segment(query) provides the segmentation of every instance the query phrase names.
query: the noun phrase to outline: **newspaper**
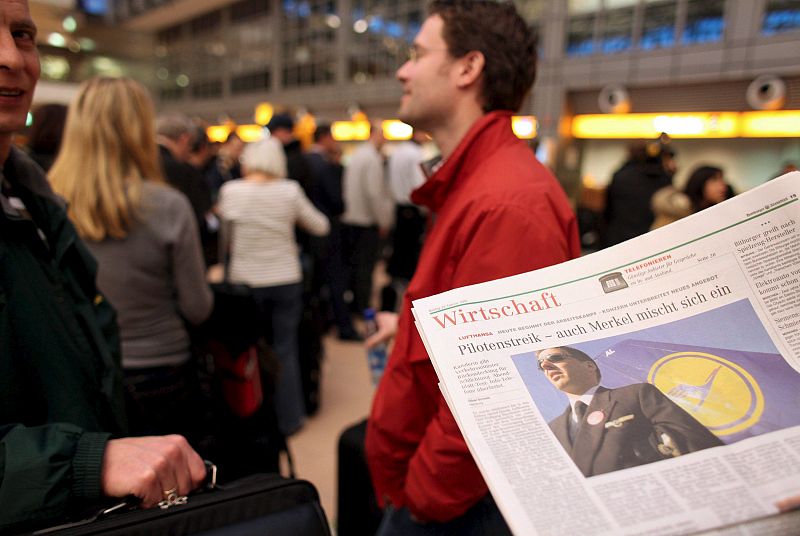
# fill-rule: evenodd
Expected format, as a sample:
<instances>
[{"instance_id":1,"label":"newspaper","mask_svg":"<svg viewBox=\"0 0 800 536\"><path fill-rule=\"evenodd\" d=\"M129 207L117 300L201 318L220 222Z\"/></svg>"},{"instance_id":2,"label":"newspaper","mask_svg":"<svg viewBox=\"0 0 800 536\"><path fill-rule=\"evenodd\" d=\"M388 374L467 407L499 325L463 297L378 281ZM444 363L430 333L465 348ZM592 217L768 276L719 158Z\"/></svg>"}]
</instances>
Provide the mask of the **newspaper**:
<instances>
[{"instance_id":1,"label":"newspaper","mask_svg":"<svg viewBox=\"0 0 800 536\"><path fill-rule=\"evenodd\" d=\"M441 389L503 515L515 534L561 535L566 534L688 534L720 528L715 534L794 534L800 531L800 515L780 515L800 493L800 175L797 171L668 226L603 251L545 269L454 290L413 302L415 319L437 373ZM593 383L589 398L581 390ZM753 524L747 521L774 516Z\"/></svg>"}]
</instances>

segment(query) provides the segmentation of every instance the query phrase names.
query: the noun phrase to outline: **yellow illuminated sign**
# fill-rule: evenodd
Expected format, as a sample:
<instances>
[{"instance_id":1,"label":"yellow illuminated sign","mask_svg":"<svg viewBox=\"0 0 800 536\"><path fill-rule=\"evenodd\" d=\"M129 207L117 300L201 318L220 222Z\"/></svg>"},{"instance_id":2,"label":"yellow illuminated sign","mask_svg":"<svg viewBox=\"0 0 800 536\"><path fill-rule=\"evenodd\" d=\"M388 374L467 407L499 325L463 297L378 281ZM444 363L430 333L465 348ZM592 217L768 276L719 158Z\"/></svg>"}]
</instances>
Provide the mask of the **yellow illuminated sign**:
<instances>
[{"instance_id":1,"label":"yellow illuminated sign","mask_svg":"<svg viewBox=\"0 0 800 536\"><path fill-rule=\"evenodd\" d=\"M398 120L386 120L382 122L382 128L384 136L387 140L395 141L406 140L410 139L413 134L413 127Z\"/></svg>"},{"instance_id":2,"label":"yellow illuminated sign","mask_svg":"<svg viewBox=\"0 0 800 536\"><path fill-rule=\"evenodd\" d=\"M596 114L578 115L573 118L571 133L575 138L606 139L655 138L664 132L673 138L728 138L739 137L738 112L705 112L703 113L615 114Z\"/></svg>"},{"instance_id":3,"label":"yellow illuminated sign","mask_svg":"<svg viewBox=\"0 0 800 536\"><path fill-rule=\"evenodd\" d=\"M521 139L532 139L536 137L537 131L537 124L535 116L514 116L512 119L512 130L517 137Z\"/></svg>"},{"instance_id":4,"label":"yellow illuminated sign","mask_svg":"<svg viewBox=\"0 0 800 536\"><path fill-rule=\"evenodd\" d=\"M662 133L666 133L673 138L743 138L760 137L767 138L800 137L800 110L784 110L778 111L727 112L673 113L649 114L594 114L578 115L572 118L570 133L574 138L589 139L655 139Z\"/></svg>"},{"instance_id":5,"label":"yellow illuminated sign","mask_svg":"<svg viewBox=\"0 0 800 536\"><path fill-rule=\"evenodd\" d=\"M258 124L236 126L232 124L209 126L207 130L208 138L214 142L224 142L231 131L235 129L238 135L245 141L255 141L263 137L263 130L262 125L269 121L266 114L260 116L258 110L270 104L262 103L257 109L256 116ZM334 138L338 141L364 141L369 138L370 122L365 120L355 121L336 121L331 124L331 131ZM383 121L381 125L385 138L391 141L409 140L413 132L412 126L395 119ZM512 121L512 129L517 137L523 139L534 139L537 134L537 122L535 116L513 116ZM315 126L314 116L308 114L298 122L297 135L312 133Z\"/></svg>"},{"instance_id":6,"label":"yellow illuminated sign","mask_svg":"<svg viewBox=\"0 0 800 536\"><path fill-rule=\"evenodd\" d=\"M274 109L272 105L268 102L264 102L259 104L255 109L254 117L255 121L258 125L267 125L272 117L274 113Z\"/></svg>"},{"instance_id":7,"label":"yellow illuminated sign","mask_svg":"<svg viewBox=\"0 0 800 536\"><path fill-rule=\"evenodd\" d=\"M786 110L782 111L744 112L740 114L742 137L800 137L800 110Z\"/></svg>"},{"instance_id":8,"label":"yellow illuminated sign","mask_svg":"<svg viewBox=\"0 0 800 536\"><path fill-rule=\"evenodd\" d=\"M248 125L240 125L236 127L236 133L243 141L248 142L258 141L263 138L264 133L264 129L261 125L255 124Z\"/></svg>"},{"instance_id":9,"label":"yellow illuminated sign","mask_svg":"<svg viewBox=\"0 0 800 536\"><path fill-rule=\"evenodd\" d=\"M370 123L367 121L337 121L332 123L331 128L331 132L334 139L338 141L363 141L369 139L370 129Z\"/></svg>"},{"instance_id":10,"label":"yellow illuminated sign","mask_svg":"<svg viewBox=\"0 0 800 536\"><path fill-rule=\"evenodd\" d=\"M209 140L212 142L224 143L232 129L229 125L216 125L214 126L210 126L206 129L206 133Z\"/></svg>"}]
</instances>

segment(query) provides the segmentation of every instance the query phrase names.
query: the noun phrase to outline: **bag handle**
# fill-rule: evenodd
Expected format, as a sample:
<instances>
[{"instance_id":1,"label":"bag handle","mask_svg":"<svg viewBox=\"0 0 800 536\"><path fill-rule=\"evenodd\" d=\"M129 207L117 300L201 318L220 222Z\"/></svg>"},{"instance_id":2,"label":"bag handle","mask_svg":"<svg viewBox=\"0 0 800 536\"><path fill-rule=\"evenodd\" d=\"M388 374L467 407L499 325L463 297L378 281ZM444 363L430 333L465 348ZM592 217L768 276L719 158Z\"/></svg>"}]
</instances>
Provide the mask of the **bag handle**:
<instances>
[{"instance_id":1,"label":"bag handle","mask_svg":"<svg viewBox=\"0 0 800 536\"><path fill-rule=\"evenodd\" d=\"M89 517L84 519L38 530L32 533L34 535L47 534L72 528L83 526L105 518L115 512L137 509L141 500L133 495L129 495L120 502L110 507L99 510ZM217 466L208 460L204 460L206 471L206 477L202 484L192 493L195 494L214 489L217 487ZM183 496L172 499L166 499L157 504L162 509L167 509L174 506L188 503L188 496Z\"/></svg>"}]
</instances>

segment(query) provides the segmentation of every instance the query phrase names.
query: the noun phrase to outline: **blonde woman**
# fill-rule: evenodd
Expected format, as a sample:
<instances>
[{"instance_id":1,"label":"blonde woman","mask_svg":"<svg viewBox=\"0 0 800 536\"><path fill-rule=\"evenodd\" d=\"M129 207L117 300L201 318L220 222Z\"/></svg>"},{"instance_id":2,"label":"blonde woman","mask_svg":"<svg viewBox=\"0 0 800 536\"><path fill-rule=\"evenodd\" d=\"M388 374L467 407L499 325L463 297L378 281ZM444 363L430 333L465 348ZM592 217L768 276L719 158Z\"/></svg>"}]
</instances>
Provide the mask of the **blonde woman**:
<instances>
[{"instance_id":1,"label":"blonde woman","mask_svg":"<svg viewBox=\"0 0 800 536\"><path fill-rule=\"evenodd\" d=\"M69 204L68 215L98 261L98 287L117 310L122 342L122 357L131 430L136 435L171 433L191 434L190 387L190 341L184 321L196 324L206 320L212 308L212 294L206 282L197 226L190 204L184 195L163 183L155 140L153 104L146 89L131 79L95 78L83 84L68 111L61 151L49 174L53 187Z\"/></svg>"},{"instance_id":2,"label":"blonde woman","mask_svg":"<svg viewBox=\"0 0 800 536\"><path fill-rule=\"evenodd\" d=\"M282 144L275 137L247 145L242 156L244 179L225 182L220 191L218 208L226 235L231 236L228 280L234 283L243 283L251 287L254 297L271 328L273 348L281 364L280 375L276 383L275 400L279 429L289 436L301 427L305 417L298 353L298 331L302 310L302 277L298 249L294 232L296 224L314 236L323 236L329 232L329 220L315 208L296 181L285 178L287 171L286 159Z\"/></svg>"}]
</instances>

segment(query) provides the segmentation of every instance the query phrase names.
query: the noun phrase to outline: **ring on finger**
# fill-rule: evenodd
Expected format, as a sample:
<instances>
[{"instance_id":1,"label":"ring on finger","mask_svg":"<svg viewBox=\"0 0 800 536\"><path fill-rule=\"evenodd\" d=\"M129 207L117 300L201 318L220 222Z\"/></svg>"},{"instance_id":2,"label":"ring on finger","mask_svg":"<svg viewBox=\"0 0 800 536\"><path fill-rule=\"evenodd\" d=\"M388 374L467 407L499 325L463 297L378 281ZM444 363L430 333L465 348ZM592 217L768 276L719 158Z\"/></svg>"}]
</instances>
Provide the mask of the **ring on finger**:
<instances>
[{"instance_id":1,"label":"ring on finger","mask_svg":"<svg viewBox=\"0 0 800 536\"><path fill-rule=\"evenodd\" d=\"M180 496L177 491L179 488L175 487L168 490L164 490L162 493L164 499L157 504L162 509L166 509L172 506L184 504L189 500L186 496Z\"/></svg>"}]
</instances>

